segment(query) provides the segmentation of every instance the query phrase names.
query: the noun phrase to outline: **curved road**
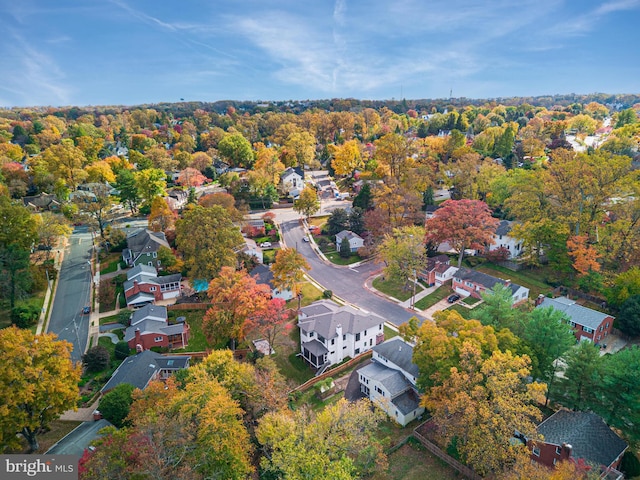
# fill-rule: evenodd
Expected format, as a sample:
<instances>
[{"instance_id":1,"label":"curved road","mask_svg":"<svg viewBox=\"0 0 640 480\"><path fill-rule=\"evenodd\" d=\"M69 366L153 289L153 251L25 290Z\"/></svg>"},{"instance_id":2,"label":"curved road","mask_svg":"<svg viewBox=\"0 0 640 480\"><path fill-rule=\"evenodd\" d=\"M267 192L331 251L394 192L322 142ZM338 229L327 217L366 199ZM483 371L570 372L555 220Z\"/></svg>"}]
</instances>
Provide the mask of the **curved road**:
<instances>
[{"instance_id":1,"label":"curved road","mask_svg":"<svg viewBox=\"0 0 640 480\"><path fill-rule=\"evenodd\" d=\"M341 298L359 307L363 310L376 313L397 326L405 322L413 316L423 317L373 293L364 287L365 280L382 267L378 264L368 262L356 268L341 267L330 265L321 260L312 249L309 243L302 241L305 233L298 219L291 219L290 215L280 215L284 218L280 223L284 240L288 247L294 247L306 258L311 268L309 275L320 284Z\"/></svg>"},{"instance_id":2,"label":"curved road","mask_svg":"<svg viewBox=\"0 0 640 480\"><path fill-rule=\"evenodd\" d=\"M68 242L63 261L58 276L58 284L53 303L50 320L48 326L48 332L54 333L61 339L69 341L74 346L70 358L75 362L80 361L87 346L90 315L82 315L82 308L87 305L91 305L91 289L92 283L90 262L91 248L91 236L86 227L76 227Z\"/></svg>"}]
</instances>

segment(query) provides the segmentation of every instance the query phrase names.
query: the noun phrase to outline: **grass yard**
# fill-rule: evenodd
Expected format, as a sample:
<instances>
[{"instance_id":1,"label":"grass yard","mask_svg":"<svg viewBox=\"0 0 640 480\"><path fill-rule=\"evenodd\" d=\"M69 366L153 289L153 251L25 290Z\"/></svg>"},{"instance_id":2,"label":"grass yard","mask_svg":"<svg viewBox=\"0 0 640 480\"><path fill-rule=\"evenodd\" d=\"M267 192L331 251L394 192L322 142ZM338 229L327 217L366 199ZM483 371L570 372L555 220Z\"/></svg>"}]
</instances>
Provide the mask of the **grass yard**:
<instances>
[{"instance_id":1,"label":"grass yard","mask_svg":"<svg viewBox=\"0 0 640 480\"><path fill-rule=\"evenodd\" d=\"M269 265L273 263L275 260L275 258L277 250L275 249L271 249L267 250L263 250L263 262L265 265Z\"/></svg>"},{"instance_id":2,"label":"grass yard","mask_svg":"<svg viewBox=\"0 0 640 480\"><path fill-rule=\"evenodd\" d=\"M323 298L323 292L317 288L312 284L308 282L304 282L301 286L302 299L301 300L301 308ZM286 303L289 308L298 309L298 298L293 298Z\"/></svg>"},{"instance_id":3,"label":"grass yard","mask_svg":"<svg viewBox=\"0 0 640 480\"><path fill-rule=\"evenodd\" d=\"M372 480L383 480L389 478L393 479L414 480L451 480L460 478L459 474L453 469L437 458L432 455L416 440L410 439L407 443L388 456L389 465L386 472L378 472L369 478Z\"/></svg>"},{"instance_id":4,"label":"grass yard","mask_svg":"<svg viewBox=\"0 0 640 480\"><path fill-rule=\"evenodd\" d=\"M462 305L455 304L450 307L446 309L449 310L453 310L459 313L462 317L466 319L470 319L473 318L473 311L468 308L462 306Z\"/></svg>"},{"instance_id":5,"label":"grass yard","mask_svg":"<svg viewBox=\"0 0 640 480\"><path fill-rule=\"evenodd\" d=\"M281 374L297 385L301 384L314 377L314 373L307 363L301 357L296 355L300 352L299 337L299 328L293 324L292 327L288 332L288 337L283 340L276 350L276 352L272 357L279 369Z\"/></svg>"},{"instance_id":6,"label":"grass yard","mask_svg":"<svg viewBox=\"0 0 640 480\"><path fill-rule=\"evenodd\" d=\"M353 254L346 258L341 257L338 251L332 251L334 252L325 253L325 256L333 263L337 265L349 265L360 261L363 259L359 255Z\"/></svg>"},{"instance_id":7,"label":"grass yard","mask_svg":"<svg viewBox=\"0 0 640 480\"><path fill-rule=\"evenodd\" d=\"M373 280L373 287L381 292L391 296L401 301L409 300L413 294L412 288L405 288L406 284L404 281L399 281L392 279L384 280L381 275ZM416 285L416 294L423 290L420 285Z\"/></svg>"},{"instance_id":8,"label":"grass yard","mask_svg":"<svg viewBox=\"0 0 640 480\"><path fill-rule=\"evenodd\" d=\"M453 293L453 292L449 283L441 286L434 291L430 294L424 297L415 303L415 308L422 310L426 310L440 301Z\"/></svg>"},{"instance_id":9,"label":"grass yard","mask_svg":"<svg viewBox=\"0 0 640 480\"><path fill-rule=\"evenodd\" d=\"M481 300L478 299L471 296L469 296L467 297L462 299L462 302L470 306L474 305L481 301Z\"/></svg>"},{"instance_id":10,"label":"grass yard","mask_svg":"<svg viewBox=\"0 0 640 480\"><path fill-rule=\"evenodd\" d=\"M475 268L478 271L492 275L499 278L508 279L517 284L529 288L530 292L529 298L535 299L540 294L545 295L554 289L545 282L539 272L534 270L523 270L516 272L508 269L504 267L487 262Z\"/></svg>"},{"instance_id":11,"label":"grass yard","mask_svg":"<svg viewBox=\"0 0 640 480\"><path fill-rule=\"evenodd\" d=\"M117 271L117 267L121 260L121 253L115 252L108 255L100 260L100 273L103 274L111 273Z\"/></svg>"},{"instance_id":12,"label":"grass yard","mask_svg":"<svg viewBox=\"0 0 640 480\"><path fill-rule=\"evenodd\" d=\"M329 217L329 215L326 215L322 216L310 217L308 220L308 224L311 225L318 226L316 227L322 228L327 221Z\"/></svg>"},{"instance_id":13,"label":"grass yard","mask_svg":"<svg viewBox=\"0 0 640 480\"><path fill-rule=\"evenodd\" d=\"M202 330L202 321L206 310L177 310L173 311L169 311L168 314L169 322L180 316L186 317L186 322L190 328L190 334L187 347L174 350L176 352L201 352L211 348Z\"/></svg>"},{"instance_id":14,"label":"grass yard","mask_svg":"<svg viewBox=\"0 0 640 480\"><path fill-rule=\"evenodd\" d=\"M387 340L400 335L399 334L399 333L394 330L390 328L385 324L384 327L384 339Z\"/></svg>"}]
</instances>

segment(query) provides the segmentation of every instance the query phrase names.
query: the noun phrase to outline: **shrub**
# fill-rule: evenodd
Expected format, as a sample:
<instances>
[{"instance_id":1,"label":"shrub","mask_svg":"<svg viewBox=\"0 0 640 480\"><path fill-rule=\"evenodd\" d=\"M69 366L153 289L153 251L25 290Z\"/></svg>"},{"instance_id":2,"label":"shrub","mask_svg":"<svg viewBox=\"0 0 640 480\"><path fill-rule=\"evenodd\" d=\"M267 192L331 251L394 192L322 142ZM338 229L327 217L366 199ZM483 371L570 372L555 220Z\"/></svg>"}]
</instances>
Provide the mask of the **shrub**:
<instances>
[{"instance_id":1,"label":"shrub","mask_svg":"<svg viewBox=\"0 0 640 480\"><path fill-rule=\"evenodd\" d=\"M324 290L323 293L323 298L327 299L331 299L333 295L333 294L332 290Z\"/></svg>"},{"instance_id":2,"label":"shrub","mask_svg":"<svg viewBox=\"0 0 640 480\"><path fill-rule=\"evenodd\" d=\"M134 389L133 385L123 383L117 386L106 394L100 401L98 408L103 417L117 427L120 428L127 425L126 418L129 412L132 401L132 393Z\"/></svg>"},{"instance_id":3,"label":"shrub","mask_svg":"<svg viewBox=\"0 0 640 480\"><path fill-rule=\"evenodd\" d=\"M37 305L29 304L14 306L11 312L11 320L17 327L22 328L29 328L37 322L40 312L40 310Z\"/></svg>"},{"instance_id":4,"label":"shrub","mask_svg":"<svg viewBox=\"0 0 640 480\"><path fill-rule=\"evenodd\" d=\"M631 451L627 450L624 455L621 462L621 470L627 477L632 478L636 477L640 475L640 462L635 454Z\"/></svg>"},{"instance_id":5,"label":"shrub","mask_svg":"<svg viewBox=\"0 0 640 480\"><path fill-rule=\"evenodd\" d=\"M109 366L110 362L110 355L108 350L102 346L98 345L91 348L82 356L82 362L88 372L100 372Z\"/></svg>"},{"instance_id":6,"label":"shrub","mask_svg":"<svg viewBox=\"0 0 640 480\"><path fill-rule=\"evenodd\" d=\"M351 255L351 249L350 244L347 238L346 237L340 242L339 253L340 257L345 258L349 258Z\"/></svg>"},{"instance_id":7,"label":"shrub","mask_svg":"<svg viewBox=\"0 0 640 480\"><path fill-rule=\"evenodd\" d=\"M125 341L121 341L116 344L115 349L115 357L118 359L123 360L129 356L130 352L130 348L127 342Z\"/></svg>"}]
</instances>

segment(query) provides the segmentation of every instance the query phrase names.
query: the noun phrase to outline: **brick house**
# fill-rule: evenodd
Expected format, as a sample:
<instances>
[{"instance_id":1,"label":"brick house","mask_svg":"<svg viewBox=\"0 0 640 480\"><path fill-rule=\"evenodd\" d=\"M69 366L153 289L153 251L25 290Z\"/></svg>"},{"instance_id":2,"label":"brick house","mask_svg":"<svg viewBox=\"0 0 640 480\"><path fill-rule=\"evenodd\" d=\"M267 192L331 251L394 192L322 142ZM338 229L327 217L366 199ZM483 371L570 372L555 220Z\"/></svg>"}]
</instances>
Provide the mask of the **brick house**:
<instances>
[{"instance_id":1,"label":"brick house","mask_svg":"<svg viewBox=\"0 0 640 480\"><path fill-rule=\"evenodd\" d=\"M300 330L302 358L313 367L317 369L330 365L339 363L347 357L353 358L361 353L369 350L384 341L384 319L378 315L358 310L350 306L340 306L329 300L320 300L301 309L298 320Z\"/></svg>"},{"instance_id":2,"label":"brick house","mask_svg":"<svg viewBox=\"0 0 640 480\"><path fill-rule=\"evenodd\" d=\"M577 340L582 341L591 341L597 343L604 342L608 336L612 333L613 327L614 317L610 315L576 304L575 301L562 296L552 299L540 295L536 301L536 308L550 307L563 312L568 317Z\"/></svg>"},{"instance_id":3,"label":"brick house","mask_svg":"<svg viewBox=\"0 0 640 480\"><path fill-rule=\"evenodd\" d=\"M618 467L624 453L628 446L615 432L611 430L599 416L590 412L559 410L537 426L537 431L544 439L533 443L530 439L527 443L532 460L549 467L566 460L574 461L578 466L591 469L593 465L600 466L601 472L620 473L615 471ZM622 478L615 475L606 478Z\"/></svg>"},{"instance_id":4,"label":"brick house","mask_svg":"<svg viewBox=\"0 0 640 480\"><path fill-rule=\"evenodd\" d=\"M142 263L162 270L161 262L157 257L158 250L162 247L170 248L165 236L163 232L154 232L148 229L142 229L127 235L127 248L123 250L122 256L127 265L136 266Z\"/></svg>"},{"instance_id":5,"label":"brick house","mask_svg":"<svg viewBox=\"0 0 640 480\"><path fill-rule=\"evenodd\" d=\"M138 350L148 350L152 347L165 347L171 349L177 349L185 347L187 345L190 333L190 328L186 322L181 322L169 324L167 317L167 311L166 307L149 304L133 312L130 318L130 325L125 331L125 335L124 339L128 344L130 348L134 348Z\"/></svg>"},{"instance_id":6,"label":"brick house","mask_svg":"<svg viewBox=\"0 0 640 480\"><path fill-rule=\"evenodd\" d=\"M390 417L403 426L424 413L424 408L420 406L420 399L416 385L419 373L418 368L412 361L413 353L413 347L399 337L394 337L385 342L373 347L372 362L358 370L358 377L361 392L386 412Z\"/></svg>"},{"instance_id":7,"label":"brick house","mask_svg":"<svg viewBox=\"0 0 640 480\"><path fill-rule=\"evenodd\" d=\"M430 286L440 286L453 277L457 271L457 267L450 265L450 257L443 254L435 257L427 258L427 264L424 269L418 272L418 277L424 281Z\"/></svg>"},{"instance_id":8,"label":"brick house","mask_svg":"<svg viewBox=\"0 0 640 480\"><path fill-rule=\"evenodd\" d=\"M134 308L138 308L146 304L178 297L181 292L181 282L182 278L181 274L175 274L163 276L157 276L157 272L154 267L143 264L139 264L127 272L127 281L123 282L123 287L127 305Z\"/></svg>"},{"instance_id":9,"label":"brick house","mask_svg":"<svg viewBox=\"0 0 640 480\"><path fill-rule=\"evenodd\" d=\"M513 305L516 305L527 300L529 295L529 289L514 283L509 280L504 280L484 273L462 267L458 270L453 277L452 287L455 292L465 297L471 296L478 299L482 299L481 294L491 292L495 285L501 284L511 288Z\"/></svg>"}]
</instances>

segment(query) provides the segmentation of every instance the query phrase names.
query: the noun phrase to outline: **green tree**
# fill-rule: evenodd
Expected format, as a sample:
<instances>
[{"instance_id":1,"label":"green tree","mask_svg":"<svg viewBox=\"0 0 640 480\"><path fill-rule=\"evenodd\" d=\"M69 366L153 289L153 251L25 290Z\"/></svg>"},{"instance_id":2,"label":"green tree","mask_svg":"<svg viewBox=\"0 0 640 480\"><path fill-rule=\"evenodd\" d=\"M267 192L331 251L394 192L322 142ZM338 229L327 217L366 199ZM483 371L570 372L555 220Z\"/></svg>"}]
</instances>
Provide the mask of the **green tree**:
<instances>
[{"instance_id":1,"label":"green tree","mask_svg":"<svg viewBox=\"0 0 640 480\"><path fill-rule=\"evenodd\" d=\"M640 295L640 267L635 266L624 272L623 272L616 276L610 289L607 289L607 299L613 306L620 306L631 296Z\"/></svg>"},{"instance_id":2,"label":"green tree","mask_svg":"<svg viewBox=\"0 0 640 480\"><path fill-rule=\"evenodd\" d=\"M365 228L364 225L364 210L358 207L352 207L351 211L348 218L349 223L347 228L358 235L362 234Z\"/></svg>"},{"instance_id":3,"label":"green tree","mask_svg":"<svg viewBox=\"0 0 640 480\"><path fill-rule=\"evenodd\" d=\"M10 309L14 310L17 299L23 297L32 285L32 278L29 272L30 259L29 250L22 249L15 245L10 245L0 248L0 286L2 286L3 296L8 297Z\"/></svg>"},{"instance_id":4,"label":"green tree","mask_svg":"<svg viewBox=\"0 0 640 480\"><path fill-rule=\"evenodd\" d=\"M513 309L513 298L511 288L501 283L497 283L491 290L481 294L484 303L478 307L477 312L474 317L484 325L488 325L493 327L497 330L504 328L508 328L515 332L519 331L516 321L523 313Z\"/></svg>"},{"instance_id":5,"label":"green tree","mask_svg":"<svg viewBox=\"0 0 640 480\"><path fill-rule=\"evenodd\" d=\"M223 266L235 266L235 253L243 243L243 239L239 229L233 223L228 213L223 207L216 205L207 208L197 205L185 210L182 218L176 222L176 243L179 251L182 255L190 277L196 279L210 279L217 276Z\"/></svg>"},{"instance_id":6,"label":"green tree","mask_svg":"<svg viewBox=\"0 0 640 480\"><path fill-rule=\"evenodd\" d=\"M18 433L28 441L31 452L39 449L37 435L63 412L74 407L78 394L77 386L81 373L81 365L72 365L70 353L73 345L65 341L58 341L53 334L34 335L31 331L11 327L0 330L0 354L4 360L0 375L0 451L18 447L20 442Z\"/></svg>"},{"instance_id":7,"label":"green tree","mask_svg":"<svg viewBox=\"0 0 640 480\"><path fill-rule=\"evenodd\" d=\"M150 168L135 172L134 173L134 177L136 181L137 188L140 198L148 205L150 205L153 198L164 195L166 186L166 176L163 170L154 168Z\"/></svg>"},{"instance_id":8,"label":"green tree","mask_svg":"<svg viewBox=\"0 0 640 480\"><path fill-rule=\"evenodd\" d=\"M293 210L303 215L308 219L312 215L317 212L320 208L320 202L317 196L317 192L311 187L307 186L302 191L298 199L294 203Z\"/></svg>"},{"instance_id":9,"label":"green tree","mask_svg":"<svg viewBox=\"0 0 640 480\"><path fill-rule=\"evenodd\" d=\"M373 195L369 183L364 183L358 193L355 197L353 201L353 207L358 207L365 211L370 210L373 206Z\"/></svg>"},{"instance_id":10,"label":"green tree","mask_svg":"<svg viewBox=\"0 0 640 480\"><path fill-rule=\"evenodd\" d=\"M409 286L411 281L415 279L416 275L423 269L426 264L426 253L424 247L424 228L417 226L404 226L406 227L395 228L391 234L386 234L378 248L377 252L380 258L385 264L384 271L384 275L391 279L402 282Z\"/></svg>"},{"instance_id":11,"label":"green tree","mask_svg":"<svg viewBox=\"0 0 640 480\"><path fill-rule=\"evenodd\" d=\"M327 222L327 232L330 236L334 236L338 233L344 230L347 230L349 226L349 215L346 210L341 208L336 208L331 214Z\"/></svg>"},{"instance_id":12,"label":"green tree","mask_svg":"<svg viewBox=\"0 0 640 480\"><path fill-rule=\"evenodd\" d=\"M113 219L114 215L112 211L112 201L110 195L110 186L103 184L98 184L92 190L92 192L77 192L83 194L75 196L73 202L78 208L81 215L87 216L91 220L97 225L101 237L105 239L105 229L109 222Z\"/></svg>"},{"instance_id":13,"label":"green tree","mask_svg":"<svg viewBox=\"0 0 640 480\"><path fill-rule=\"evenodd\" d=\"M565 358L566 365L562 378L558 380L558 387L553 396L565 406L575 410L589 410L595 403L595 393L602 378L602 371L600 349L589 341L583 341L566 353Z\"/></svg>"},{"instance_id":14,"label":"green tree","mask_svg":"<svg viewBox=\"0 0 640 480\"><path fill-rule=\"evenodd\" d=\"M339 248L339 254L341 258L349 258L351 255L351 247L348 238L344 237L340 243Z\"/></svg>"},{"instance_id":15,"label":"green tree","mask_svg":"<svg viewBox=\"0 0 640 480\"><path fill-rule=\"evenodd\" d=\"M629 124L634 124L638 122L638 116L636 112L633 108L629 108L621 111L617 114L615 128L617 129Z\"/></svg>"},{"instance_id":16,"label":"green tree","mask_svg":"<svg viewBox=\"0 0 640 480\"><path fill-rule=\"evenodd\" d=\"M141 199L134 172L128 169L123 169L117 176L115 188L119 191L118 196L121 202L125 205L127 205L133 216L137 213Z\"/></svg>"},{"instance_id":17,"label":"green tree","mask_svg":"<svg viewBox=\"0 0 640 480\"><path fill-rule=\"evenodd\" d=\"M96 345L88 350L82 357L83 366L90 372L100 372L110 365L110 355L108 350L104 346Z\"/></svg>"},{"instance_id":18,"label":"green tree","mask_svg":"<svg viewBox=\"0 0 640 480\"><path fill-rule=\"evenodd\" d=\"M132 396L134 388L131 384L123 383L118 385L104 395L99 402L98 409L104 418L110 422L116 427L121 428L131 424L126 420L133 400Z\"/></svg>"},{"instance_id":19,"label":"green tree","mask_svg":"<svg viewBox=\"0 0 640 480\"><path fill-rule=\"evenodd\" d=\"M237 167L250 168L254 161L254 155L249 141L240 133L233 133L225 136L218 144L218 151L225 161L226 160L232 166Z\"/></svg>"},{"instance_id":20,"label":"green tree","mask_svg":"<svg viewBox=\"0 0 640 480\"><path fill-rule=\"evenodd\" d=\"M640 295L634 295L626 299L621 307L617 319L617 326L621 331L630 336L636 336L640 335Z\"/></svg>"}]
</instances>

